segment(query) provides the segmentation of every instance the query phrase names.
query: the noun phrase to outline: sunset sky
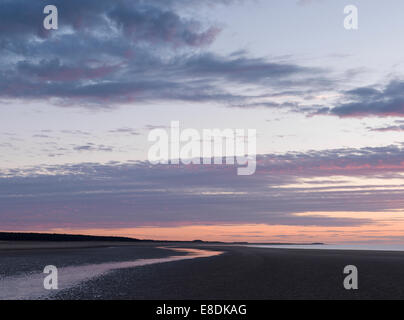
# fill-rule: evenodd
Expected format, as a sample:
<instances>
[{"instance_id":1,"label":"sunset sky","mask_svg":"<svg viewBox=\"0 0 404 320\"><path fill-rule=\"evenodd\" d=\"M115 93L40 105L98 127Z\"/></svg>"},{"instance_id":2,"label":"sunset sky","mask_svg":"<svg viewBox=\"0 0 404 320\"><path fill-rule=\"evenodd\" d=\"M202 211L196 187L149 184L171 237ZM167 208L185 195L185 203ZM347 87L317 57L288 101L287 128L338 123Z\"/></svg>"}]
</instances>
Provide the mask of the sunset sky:
<instances>
[{"instance_id":1,"label":"sunset sky","mask_svg":"<svg viewBox=\"0 0 404 320\"><path fill-rule=\"evenodd\" d=\"M0 0L0 231L62 232L116 235L165 240L210 240L259 242L404 243L404 25L402 0L351 0L198 0ZM148 134L153 128L169 128L171 121L179 121L183 129L239 128L257 130L257 172L251 176L237 176L235 166L150 165L147 160L149 147ZM48 3L58 7L59 30L45 30L43 9ZM344 6L356 5L359 13L359 30L344 29Z\"/></svg>"}]
</instances>

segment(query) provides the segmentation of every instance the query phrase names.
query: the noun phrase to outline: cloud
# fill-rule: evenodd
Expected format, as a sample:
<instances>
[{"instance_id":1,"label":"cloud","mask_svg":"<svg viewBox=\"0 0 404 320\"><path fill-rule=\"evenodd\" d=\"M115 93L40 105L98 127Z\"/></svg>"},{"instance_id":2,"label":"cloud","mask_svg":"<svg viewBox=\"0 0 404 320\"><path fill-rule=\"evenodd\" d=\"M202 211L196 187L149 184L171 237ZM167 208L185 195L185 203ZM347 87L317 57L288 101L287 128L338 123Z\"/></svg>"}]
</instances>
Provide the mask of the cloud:
<instances>
[{"instance_id":1,"label":"cloud","mask_svg":"<svg viewBox=\"0 0 404 320\"><path fill-rule=\"evenodd\" d=\"M85 80L101 78L113 72L117 69L117 66L105 66L94 67L86 66L82 68L75 66L62 65L59 59L55 58L50 60L42 60L35 64L26 60L17 62L16 71L22 75L41 81L66 81Z\"/></svg>"},{"instance_id":2,"label":"cloud","mask_svg":"<svg viewBox=\"0 0 404 320\"><path fill-rule=\"evenodd\" d=\"M404 120L396 120L393 125L383 127L375 128L369 128L370 131L379 132L404 132Z\"/></svg>"},{"instance_id":3,"label":"cloud","mask_svg":"<svg viewBox=\"0 0 404 320\"><path fill-rule=\"evenodd\" d=\"M317 112L317 114L323 114L334 115L342 118L353 117L370 117L374 116L381 117L404 117L404 82L399 80L394 80L387 84L384 88L380 89L372 87L361 87L345 92L343 98L347 102L342 102L334 107L330 108L325 108Z\"/></svg>"},{"instance_id":4,"label":"cloud","mask_svg":"<svg viewBox=\"0 0 404 320\"><path fill-rule=\"evenodd\" d=\"M311 151L303 153L289 153L278 156L273 156L269 155L261 157L258 162L258 170L262 170L266 172L304 176L339 175L362 175L392 172L402 172L404 169L404 150L401 146L393 145L382 147L372 147L358 149L352 148L348 148L319 151Z\"/></svg>"},{"instance_id":5,"label":"cloud","mask_svg":"<svg viewBox=\"0 0 404 320\"><path fill-rule=\"evenodd\" d=\"M75 146L74 145L73 150L78 151L97 151L112 152L114 147L102 145L97 145L93 143L88 143L85 145L81 145Z\"/></svg>"},{"instance_id":6,"label":"cloud","mask_svg":"<svg viewBox=\"0 0 404 320\"><path fill-rule=\"evenodd\" d=\"M273 93L286 90L306 90L319 91L332 87L333 81L326 76L326 70L301 66L297 64L251 57L243 50L229 55L220 55L209 52L207 48L215 39L221 29L216 24L202 22L203 17L191 17L190 12L194 13L199 6L229 5L238 1L189 1L177 0L161 1L123 0L111 1L107 0L69 1L56 0L52 3L57 6L60 16L60 29L45 32L42 27L42 3L38 1L2 1L0 9L0 52L2 56L0 64L0 98L47 101L62 106L81 105L95 107L107 107L119 104L167 101L215 102L228 105L249 106L266 103L265 107L275 107L270 100ZM248 93L252 86L266 93L252 98ZM183 14L184 7L195 9Z\"/></svg>"},{"instance_id":7,"label":"cloud","mask_svg":"<svg viewBox=\"0 0 404 320\"><path fill-rule=\"evenodd\" d=\"M86 131L78 130L61 130L60 132L64 134L76 135L81 136L87 136L91 135L91 133Z\"/></svg>"},{"instance_id":8,"label":"cloud","mask_svg":"<svg viewBox=\"0 0 404 320\"><path fill-rule=\"evenodd\" d=\"M35 134L31 137L36 138L51 138L51 136L43 134Z\"/></svg>"},{"instance_id":9,"label":"cloud","mask_svg":"<svg viewBox=\"0 0 404 320\"><path fill-rule=\"evenodd\" d=\"M109 130L109 133L120 134L138 135L140 135L140 134L136 129L127 127L122 127L124 128L113 129L115 130Z\"/></svg>"},{"instance_id":10,"label":"cloud","mask_svg":"<svg viewBox=\"0 0 404 320\"><path fill-rule=\"evenodd\" d=\"M66 1L56 0L51 3L56 6L60 13L59 26L63 29L72 29L76 31L96 33L100 31L109 32L121 32L127 35L129 40L142 40L160 42L168 42L178 45L198 46L207 43L214 38L214 32L211 27L204 31L198 21L182 18L174 10L175 4L185 1L166 1L118 0L113 2L106 0L88 0L84 2L77 0ZM44 3L37 1L15 0L4 0L0 5L0 17L3 27L0 32L3 38L8 39L16 37L32 40L32 36L38 36L44 38L51 37L51 33L44 30L42 26ZM195 5L196 1L189 1L189 5ZM218 3L225 3L230 1L218 1Z\"/></svg>"},{"instance_id":11,"label":"cloud","mask_svg":"<svg viewBox=\"0 0 404 320\"><path fill-rule=\"evenodd\" d=\"M61 227L122 227L187 225L204 224L250 224L261 223L271 225L312 226L356 226L373 223L367 219L355 217L354 212L380 212L402 209L404 205L402 185L393 184L392 178L401 179L404 172L404 149L398 145L380 148L341 149L279 155L263 155L258 157L257 173L250 177L238 177L234 166L172 166L166 165L152 166L146 162L98 164L88 163L60 166L43 166L29 170L3 170L0 180L0 222L3 228L28 225L32 228L44 226ZM315 212L352 212L352 217L328 217ZM359 185L351 182L360 177L372 178L380 182ZM311 215L295 215L302 212L311 212Z\"/></svg>"}]
</instances>

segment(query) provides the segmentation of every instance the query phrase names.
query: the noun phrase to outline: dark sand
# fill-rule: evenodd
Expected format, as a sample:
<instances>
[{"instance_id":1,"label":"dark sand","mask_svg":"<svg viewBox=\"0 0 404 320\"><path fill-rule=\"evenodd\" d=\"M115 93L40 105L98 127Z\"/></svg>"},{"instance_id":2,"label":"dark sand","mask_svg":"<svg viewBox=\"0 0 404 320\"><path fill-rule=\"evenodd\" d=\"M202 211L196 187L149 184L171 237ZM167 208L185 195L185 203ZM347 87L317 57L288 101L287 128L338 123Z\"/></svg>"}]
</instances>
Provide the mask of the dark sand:
<instances>
[{"instance_id":1,"label":"dark sand","mask_svg":"<svg viewBox=\"0 0 404 320\"><path fill-rule=\"evenodd\" d=\"M212 250L225 251L223 255L213 257L171 262L113 271L98 278L94 278L76 287L62 291L51 298L65 299L232 299L404 299L404 252L360 251L276 249L242 247L238 246L179 245L177 247L188 247ZM137 244L131 246L106 248L69 249L59 250L50 249L23 251L0 251L0 276L24 272L28 270L41 270L46 263L61 266L164 257L181 254L170 251L156 248L157 244ZM352 264L358 267L359 273L359 291L346 291L343 286L343 267Z\"/></svg>"}]
</instances>

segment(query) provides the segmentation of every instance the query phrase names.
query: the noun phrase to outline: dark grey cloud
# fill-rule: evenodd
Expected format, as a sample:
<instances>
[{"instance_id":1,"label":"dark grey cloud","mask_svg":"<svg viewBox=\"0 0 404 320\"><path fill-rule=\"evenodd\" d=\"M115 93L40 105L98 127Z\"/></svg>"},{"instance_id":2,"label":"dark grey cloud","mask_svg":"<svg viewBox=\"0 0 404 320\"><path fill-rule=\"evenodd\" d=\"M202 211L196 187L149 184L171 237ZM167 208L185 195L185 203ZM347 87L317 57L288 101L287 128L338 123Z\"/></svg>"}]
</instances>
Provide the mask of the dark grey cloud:
<instances>
[{"instance_id":1,"label":"dark grey cloud","mask_svg":"<svg viewBox=\"0 0 404 320\"><path fill-rule=\"evenodd\" d=\"M257 81L274 80L275 83L281 79L286 79L295 75L315 73L315 69L305 68L297 65L291 64L272 63L260 58L255 59L247 58L244 56L239 56L230 58L221 57L211 54L200 54L202 55L192 56L186 59L180 59L185 62L183 65L183 69L192 74L199 74L203 76L212 77L215 79L220 78L230 81L238 81L241 83L256 83Z\"/></svg>"},{"instance_id":2,"label":"dark grey cloud","mask_svg":"<svg viewBox=\"0 0 404 320\"><path fill-rule=\"evenodd\" d=\"M56 6L61 17L59 25L63 28L72 28L76 30L91 32L113 32L116 28L128 35L130 39L173 43L177 45L198 45L210 41L209 37L212 29L203 30L199 22L193 20L181 18L173 9L178 4L185 1L166 1L152 0L148 1L138 0L118 0L114 1L102 0L88 0L84 1L74 0L67 1L55 0L51 3ZM42 26L44 16L42 12L44 7L47 3L40 1L12 0L3 0L0 4L0 18L3 26L0 30L3 39L10 39L16 37L29 38L34 35L41 37L49 37L51 32L46 32ZM197 1L189 1L188 5L195 5ZM231 1L219 1L217 3L227 3Z\"/></svg>"},{"instance_id":3,"label":"dark grey cloud","mask_svg":"<svg viewBox=\"0 0 404 320\"><path fill-rule=\"evenodd\" d=\"M250 57L242 50L227 56L217 55L203 49L213 42L220 29L217 25L206 24L195 13L198 6L228 5L237 1L191 1L178 0L160 1L124 0L52 1L58 7L60 25L59 29L47 32L42 30L43 2L39 1L17 0L13 1L5 0L0 5L0 87L0 98L35 100L44 100L64 106L83 105L104 107L119 104L155 101L214 101L225 104L253 106L257 98L266 98L280 90L306 90L312 86L316 92L332 87L333 82L326 75L326 70L304 67L297 64ZM238 87L253 85L265 91L267 96L250 97ZM183 6L193 9L182 14ZM267 100L265 107L274 107ZM195 14L195 18L190 17L190 11Z\"/></svg>"},{"instance_id":4,"label":"dark grey cloud","mask_svg":"<svg viewBox=\"0 0 404 320\"><path fill-rule=\"evenodd\" d=\"M321 109L317 114L325 114L334 115L340 117L368 117L372 116L383 117L392 117L390 116L400 117L404 117L404 82L399 80L395 80L388 83L385 87L380 89L373 87L362 87L351 90L344 93L343 101L334 107Z\"/></svg>"}]
</instances>

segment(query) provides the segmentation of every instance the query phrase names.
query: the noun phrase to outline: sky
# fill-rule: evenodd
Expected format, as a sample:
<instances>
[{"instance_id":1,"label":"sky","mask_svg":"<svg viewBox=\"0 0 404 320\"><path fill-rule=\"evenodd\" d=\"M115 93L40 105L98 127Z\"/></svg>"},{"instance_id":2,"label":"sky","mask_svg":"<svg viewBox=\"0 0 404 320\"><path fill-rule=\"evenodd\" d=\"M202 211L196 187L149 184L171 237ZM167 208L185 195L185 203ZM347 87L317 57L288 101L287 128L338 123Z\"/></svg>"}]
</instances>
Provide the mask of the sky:
<instances>
[{"instance_id":1,"label":"sky","mask_svg":"<svg viewBox=\"0 0 404 320\"><path fill-rule=\"evenodd\" d=\"M374 0L287 0L279 1L257 0L88 0L84 1L0 0L0 231L60 232L131 236L145 239L246 241L253 242L404 243L404 65L402 36L404 3L399 0L378 1ZM179 121L182 128L204 129L217 128L255 129L257 133L257 170L253 176L237 176L235 166L152 165L148 162L149 132L157 128L167 129L172 121ZM58 30L45 30L43 8L50 3L58 8ZM358 8L359 30L344 29L345 5L354 5Z\"/></svg>"}]
</instances>

